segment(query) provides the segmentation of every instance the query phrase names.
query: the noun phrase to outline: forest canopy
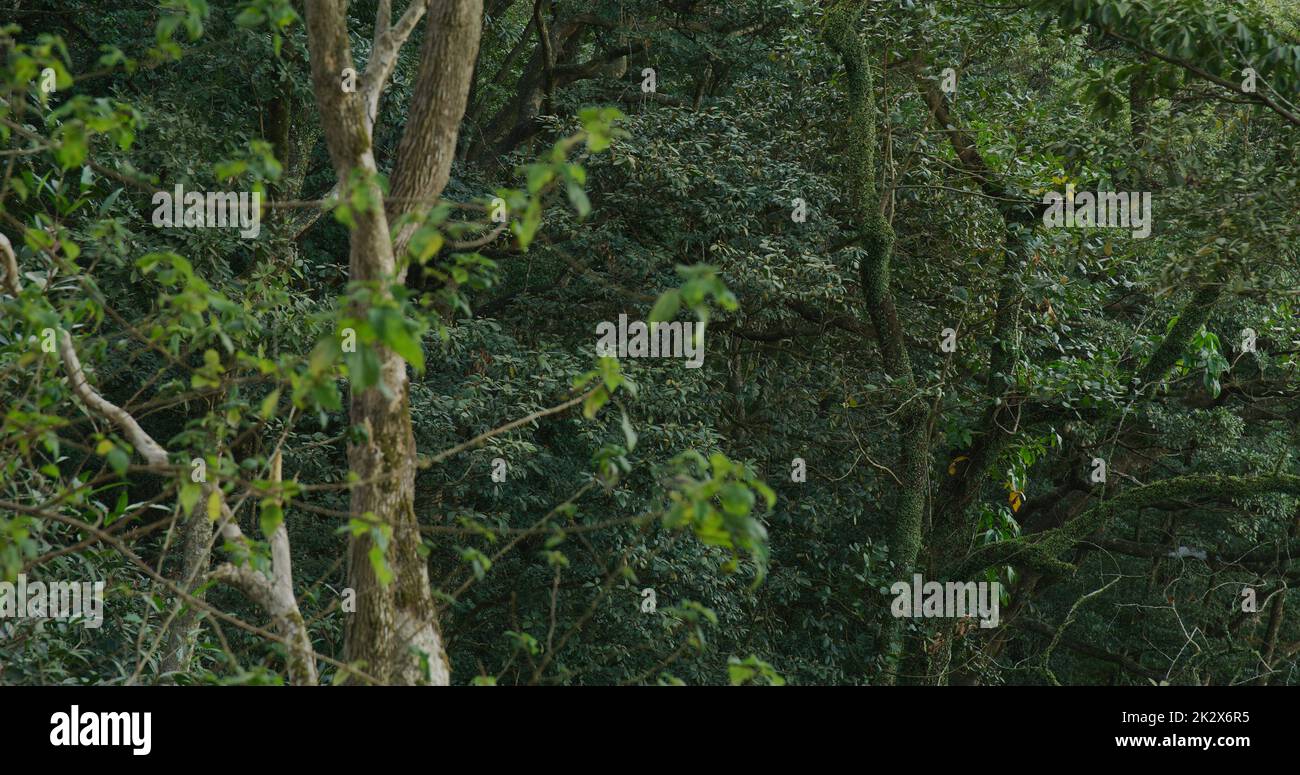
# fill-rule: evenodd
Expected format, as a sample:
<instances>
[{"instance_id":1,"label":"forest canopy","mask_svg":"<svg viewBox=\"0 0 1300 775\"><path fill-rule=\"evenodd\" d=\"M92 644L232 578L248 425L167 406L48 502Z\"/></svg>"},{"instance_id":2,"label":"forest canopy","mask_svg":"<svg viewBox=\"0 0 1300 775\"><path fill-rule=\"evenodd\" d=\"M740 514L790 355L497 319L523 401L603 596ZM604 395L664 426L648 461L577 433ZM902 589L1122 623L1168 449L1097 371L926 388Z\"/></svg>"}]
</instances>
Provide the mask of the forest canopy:
<instances>
[{"instance_id":1,"label":"forest canopy","mask_svg":"<svg viewBox=\"0 0 1300 775\"><path fill-rule=\"evenodd\" d=\"M51 0L9 0L0 24L0 684L852 684L1300 684L1300 625L1289 584L1300 580L1300 169L1300 6L1286 0L821 0Z\"/></svg>"}]
</instances>

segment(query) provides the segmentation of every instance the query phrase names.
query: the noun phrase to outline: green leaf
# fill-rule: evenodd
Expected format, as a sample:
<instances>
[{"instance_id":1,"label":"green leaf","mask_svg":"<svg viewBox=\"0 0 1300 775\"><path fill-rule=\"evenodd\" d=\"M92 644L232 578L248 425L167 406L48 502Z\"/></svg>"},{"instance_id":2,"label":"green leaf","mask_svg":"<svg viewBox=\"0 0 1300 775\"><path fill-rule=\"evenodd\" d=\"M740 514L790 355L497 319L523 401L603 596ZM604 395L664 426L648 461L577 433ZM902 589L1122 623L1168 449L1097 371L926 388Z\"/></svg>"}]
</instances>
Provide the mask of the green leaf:
<instances>
[{"instance_id":1,"label":"green leaf","mask_svg":"<svg viewBox=\"0 0 1300 775\"><path fill-rule=\"evenodd\" d=\"M276 388L262 400L259 410L259 415L264 421L273 417L281 395L281 388Z\"/></svg>"},{"instance_id":2,"label":"green leaf","mask_svg":"<svg viewBox=\"0 0 1300 775\"><path fill-rule=\"evenodd\" d=\"M184 514L188 517L201 497L201 485L192 481L186 480L181 483L179 494L179 500Z\"/></svg>"},{"instance_id":3,"label":"green leaf","mask_svg":"<svg viewBox=\"0 0 1300 775\"><path fill-rule=\"evenodd\" d=\"M259 521L262 534L269 539L283 521L283 512L281 507L278 503L271 499L266 499L261 502Z\"/></svg>"},{"instance_id":4,"label":"green leaf","mask_svg":"<svg viewBox=\"0 0 1300 775\"><path fill-rule=\"evenodd\" d=\"M756 674L756 670L749 666L739 662L733 662L728 665L729 679L732 686L737 686L745 684Z\"/></svg>"},{"instance_id":5,"label":"green leaf","mask_svg":"<svg viewBox=\"0 0 1300 775\"><path fill-rule=\"evenodd\" d=\"M638 436L625 412L622 412L621 427L623 431L627 445L627 449L630 451L634 449L638 440Z\"/></svg>"},{"instance_id":6,"label":"green leaf","mask_svg":"<svg viewBox=\"0 0 1300 775\"><path fill-rule=\"evenodd\" d=\"M511 228L517 237L521 251L527 250L541 224L542 211L540 201L532 198L524 210L523 218L512 222Z\"/></svg>"},{"instance_id":7,"label":"green leaf","mask_svg":"<svg viewBox=\"0 0 1300 775\"><path fill-rule=\"evenodd\" d=\"M386 559L384 551L377 543L370 548L368 553L368 557L377 579L383 587L387 587L393 580L393 574Z\"/></svg>"},{"instance_id":8,"label":"green leaf","mask_svg":"<svg viewBox=\"0 0 1300 775\"><path fill-rule=\"evenodd\" d=\"M120 476L125 474L129 465L129 456L125 451L118 447L114 447L106 456L107 462L116 473Z\"/></svg>"},{"instance_id":9,"label":"green leaf","mask_svg":"<svg viewBox=\"0 0 1300 775\"><path fill-rule=\"evenodd\" d=\"M771 686L783 686L787 682L770 664L752 655L743 661L733 656L728 659L728 671L732 686L742 685L761 677Z\"/></svg>"},{"instance_id":10,"label":"green leaf","mask_svg":"<svg viewBox=\"0 0 1300 775\"><path fill-rule=\"evenodd\" d=\"M719 498L725 512L732 516L745 516L752 510L755 500L753 492L745 486L733 482L724 485L719 493Z\"/></svg>"},{"instance_id":11,"label":"green leaf","mask_svg":"<svg viewBox=\"0 0 1300 775\"><path fill-rule=\"evenodd\" d=\"M64 170L81 165L84 161L88 152L88 139L85 125L80 121L73 121L61 127L56 134L58 144L54 151L55 159Z\"/></svg>"},{"instance_id":12,"label":"green leaf","mask_svg":"<svg viewBox=\"0 0 1300 775\"><path fill-rule=\"evenodd\" d=\"M405 319L396 309L379 309L372 317L372 321L375 325L377 334L382 342L412 365L417 372L422 372L424 368L424 356L420 343L412 333Z\"/></svg>"},{"instance_id":13,"label":"green leaf","mask_svg":"<svg viewBox=\"0 0 1300 775\"><path fill-rule=\"evenodd\" d=\"M567 185L566 190L569 200L577 212L580 219L585 217L591 212L591 205L588 197L584 189L576 183L571 181Z\"/></svg>"},{"instance_id":14,"label":"green leaf","mask_svg":"<svg viewBox=\"0 0 1300 775\"><path fill-rule=\"evenodd\" d=\"M584 402L583 413L584 417L588 419L594 418L599 409L607 403L610 397L606 388L602 385L590 394Z\"/></svg>"},{"instance_id":15,"label":"green leaf","mask_svg":"<svg viewBox=\"0 0 1300 775\"><path fill-rule=\"evenodd\" d=\"M649 323L671 321L677 314L681 305L681 292L677 289L671 289L660 295L649 315Z\"/></svg>"},{"instance_id":16,"label":"green leaf","mask_svg":"<svg viewBox=\"0 0 1300 775\"><path fill-rule=\"evenodd\" d=\"M601 377L604 385L611 395L624 383L624 379L618 359L610 356L602 356L598 364Z\"/></svg>"}]
</instances>

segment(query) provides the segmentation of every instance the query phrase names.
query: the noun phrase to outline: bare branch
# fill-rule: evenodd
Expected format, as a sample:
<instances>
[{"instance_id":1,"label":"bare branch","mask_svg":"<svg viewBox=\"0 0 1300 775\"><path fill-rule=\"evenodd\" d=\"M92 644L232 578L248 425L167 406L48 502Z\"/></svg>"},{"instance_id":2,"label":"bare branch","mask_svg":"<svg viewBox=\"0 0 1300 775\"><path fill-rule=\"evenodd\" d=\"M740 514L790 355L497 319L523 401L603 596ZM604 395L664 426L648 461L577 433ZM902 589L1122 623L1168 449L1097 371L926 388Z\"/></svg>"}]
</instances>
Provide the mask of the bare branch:
<instances>
[{"instance_id":1,"label":"bare branch","mask_svg":"<svg viewBox=\"0 0 1300 775\"><path fill-rule=\"evenodd\" d=\"M427 467L441 462L461 452L480 446L491 438L527 424L543 417L561 412L582 402L597 389L593 388L585 393L553 407L537 411L499 427L483 433L470 440L432 456L426 461L421 461L421 467Z\"/></svg>"},{"instance_id":2,"label":"bare branch","mask_svg":"<svg viewBox=\"0 0 1300 775\"><path fill-rule=\"evenodd\" d=\"M5 261L3 268L6 287L13 296L17 297L21 292L21 285L15 255L10 242L5 235L0 234L0 252L3 252Z\"/></svg>"},{"instance_id":3,"label":"bare branch","mask_svg":"<svg viewBox=\"0 0 1300 775\"><path fill-rule=\"evenodd\" d=\"M427 10L429 0L413 0L395 25L391 25L391 0L380 0L375 29L375 37L370 60L362 77L362 89L365 99L368 130L372 130L376 119L380 96L395 67L399 51Z\"/></svg>"},{"instance_id":4,"label":"bare branch","mask_svg":"<svg viewBox=\"0 0 1300 775\"><path fill-rule=\"evenodd\" d=\"M271 608L273 595L270 583L265 576L248 566L236 566L231 563L224 563L211 571L208 577L212 580L224 582L239 590L254 603L267 611Z\"/></svg>"},{"instance_id":5,"label":"bare branch","mask_svg":"<svg viewBox=\"0 0 1300 775\"><path fill-rule=\"evenodd\" d=\"M73 345L70 332L61 331L62 335L59 339L59 348L68 377L73 390L86 406L95 413L111 421L123 431L132 444L151 465L168 466L168 452L144 430L130 413L105 399L90 386L86 380L83 368Z\"/></svg>"},{"instance_id":6,"label":"bare branch","mask_svg":"<svg viewBox=\"0 0 1300 775\"><path fill-rule=\"evenodd\" d=\"M133 445L152 466L169 467L168 452L143 429L131 414L104 398L89 385L69 332L59 330L57 338L61 357L73 391L90 410L118 426ZM22 289L15 253L7 236L0 234L0 251L4 257L6 286L14 296L18 296Z\"/></svg>"}]
</instances>

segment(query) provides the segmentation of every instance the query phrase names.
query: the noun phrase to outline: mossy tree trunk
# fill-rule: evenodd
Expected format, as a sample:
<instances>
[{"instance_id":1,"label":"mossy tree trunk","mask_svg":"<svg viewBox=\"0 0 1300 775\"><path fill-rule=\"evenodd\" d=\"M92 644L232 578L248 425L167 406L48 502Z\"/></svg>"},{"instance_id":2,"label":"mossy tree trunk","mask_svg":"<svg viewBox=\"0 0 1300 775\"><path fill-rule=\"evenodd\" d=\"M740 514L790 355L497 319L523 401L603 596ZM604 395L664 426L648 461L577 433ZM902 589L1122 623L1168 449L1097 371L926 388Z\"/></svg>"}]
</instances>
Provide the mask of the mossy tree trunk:
<instances>
[{"instance_id":1,"label":"mossy tree trunk","mask_svg":"<svg viewBox=\"0 0 1300 775\"><path fill-rule=\"evenodd\" d=\"M893 470L899 481L890 507L893 523L889 532L889 556L895 572L901 579L909 577L921 547L930 454L927 427L928 413L926 404L920 400L890 284L890 274L894 233L882 212L875 171L878 112L874 102L872 69L864 45L855 28L860 11L855 7L834 10L827 18L823 38L840 57L846 72L849 99L845 167L854 213L854 226L861 251L860 278L865 305L875 331L884 369L893 381L898 402L892 413L897 421L897 457ZM903 619L888 619L882 633L883 648L895 665L902 656Z\"/></svg>"}]
</instances>

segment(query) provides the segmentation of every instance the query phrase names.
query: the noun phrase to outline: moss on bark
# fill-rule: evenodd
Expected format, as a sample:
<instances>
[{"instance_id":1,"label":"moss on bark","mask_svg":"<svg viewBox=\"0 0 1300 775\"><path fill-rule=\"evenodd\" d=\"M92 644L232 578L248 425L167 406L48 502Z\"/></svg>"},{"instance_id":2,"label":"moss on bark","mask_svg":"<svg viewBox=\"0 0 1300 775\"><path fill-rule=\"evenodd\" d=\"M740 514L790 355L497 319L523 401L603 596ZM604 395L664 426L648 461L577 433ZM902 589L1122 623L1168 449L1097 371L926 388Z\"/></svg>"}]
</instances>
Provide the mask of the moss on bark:
<instances>
[{"instance_id":1,"label":"moss on bark","mask_svg":"<svg viewBox=\"0 0 1300 775\"><path fill-rule=\"evenodd\" d=\"M855 29L860 10L856 5L837 8L829 14L823 33L825 41L840 57L846 71L849 103L846 127L846 177L854 212L857 241L862 251L860 275L866 307L875 329L885 371L893 378L900 401L895 414L898 421L898 460L895 470L900 481L892 506L894 521L890 533L889 552L896 572L907 575L915 565L921 547L929 458L926 405L916 399L915 381L890 287L890 277L894 232L882 213L875 179L875 155L878 114L874 101L872 69L864 46ZM886 651L897 659L902 649L902 620L890 619L882 635Z\"/></svg>"}]
</instances>

